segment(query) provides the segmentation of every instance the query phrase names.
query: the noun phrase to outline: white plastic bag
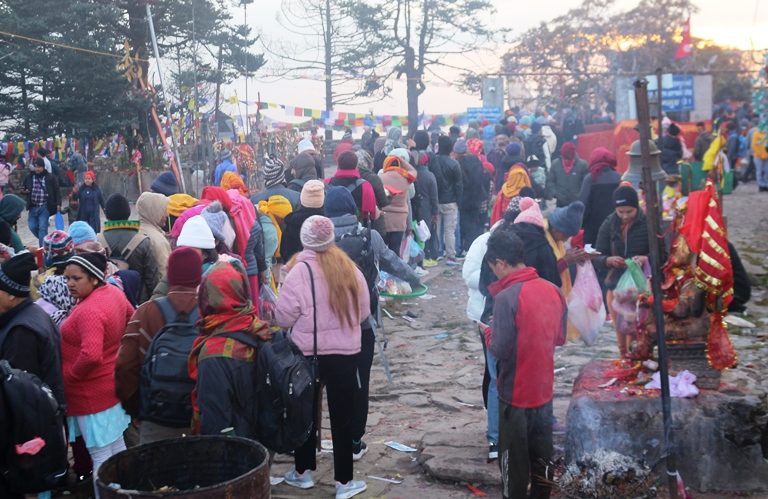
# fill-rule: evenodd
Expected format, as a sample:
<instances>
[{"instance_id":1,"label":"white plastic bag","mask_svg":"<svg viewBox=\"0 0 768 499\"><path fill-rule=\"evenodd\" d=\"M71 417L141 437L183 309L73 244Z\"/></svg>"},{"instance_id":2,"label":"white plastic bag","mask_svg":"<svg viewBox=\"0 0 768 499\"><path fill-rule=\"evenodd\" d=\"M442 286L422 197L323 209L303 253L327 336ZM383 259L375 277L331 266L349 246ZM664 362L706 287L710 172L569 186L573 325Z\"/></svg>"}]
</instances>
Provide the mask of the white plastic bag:
<instances>
[{"instance_id":1,"label":"white plastic bag","mask_svg":"<svg viewBox=\"0 0 768 499\"><path fill-rule=\"evenodd\" d=\"M585 344L590 346L596 343L600 327L604 324L606 317L606 310L603 301L601 289L593 266L591 262L587 262L578 266L575 282L568 298L568 317L572 325L576 328Z\"/></svg>"},{"instance_id":2,"label":"white plastic bag","mask_svg":"<svg viewBox=\"0 0 768 499\"><path fill-rule=\"evenodd\" d=\"M430 239L431 233L429 228L425 220L421 220L416 227L416 236L420 242L424 243Z\"/></svg>"}]
</instances>

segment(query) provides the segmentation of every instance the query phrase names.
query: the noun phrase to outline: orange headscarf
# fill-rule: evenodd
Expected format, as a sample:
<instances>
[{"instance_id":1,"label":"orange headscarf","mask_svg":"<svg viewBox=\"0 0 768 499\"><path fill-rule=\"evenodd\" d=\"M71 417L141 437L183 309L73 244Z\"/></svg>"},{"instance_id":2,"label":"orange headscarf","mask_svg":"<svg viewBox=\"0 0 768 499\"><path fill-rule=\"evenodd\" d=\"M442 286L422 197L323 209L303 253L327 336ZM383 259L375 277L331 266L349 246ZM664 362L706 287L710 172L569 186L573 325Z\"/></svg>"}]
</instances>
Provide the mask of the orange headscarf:
<instances>
[{"instance_id":1,"label":"orange headscarf","mask_svg":"<svg viewBox=\"0 0 768 499\"><path fill-rule=\"evenodd\" d=\"M235 172L228 171L223 174L220 183L220 187L226 191L232 189L236 189L242 194L246 196L250 193L241 177Z\"/></svg>"}]
</instances>

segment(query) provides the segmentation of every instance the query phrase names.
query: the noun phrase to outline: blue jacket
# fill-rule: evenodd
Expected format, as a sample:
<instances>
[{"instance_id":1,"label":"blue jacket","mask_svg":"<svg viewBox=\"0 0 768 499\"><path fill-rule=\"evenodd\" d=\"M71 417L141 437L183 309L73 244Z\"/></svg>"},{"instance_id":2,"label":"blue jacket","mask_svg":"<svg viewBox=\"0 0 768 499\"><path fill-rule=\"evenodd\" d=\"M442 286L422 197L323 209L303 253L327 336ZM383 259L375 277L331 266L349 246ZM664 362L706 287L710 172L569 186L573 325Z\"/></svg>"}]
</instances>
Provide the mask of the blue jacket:
<instances>
[{"instance_id":1,"label":"blue jacket","mask_svg":"<svg viewBox=\"0 0 768 499\"><path fill-rule=\"evenodd\" d=\"M237 173L237 167L228 159L226 159L217 166L215 170L214 181L214 185L219 186L224 172L229 171Z\"/></svg>"}]
</instances>

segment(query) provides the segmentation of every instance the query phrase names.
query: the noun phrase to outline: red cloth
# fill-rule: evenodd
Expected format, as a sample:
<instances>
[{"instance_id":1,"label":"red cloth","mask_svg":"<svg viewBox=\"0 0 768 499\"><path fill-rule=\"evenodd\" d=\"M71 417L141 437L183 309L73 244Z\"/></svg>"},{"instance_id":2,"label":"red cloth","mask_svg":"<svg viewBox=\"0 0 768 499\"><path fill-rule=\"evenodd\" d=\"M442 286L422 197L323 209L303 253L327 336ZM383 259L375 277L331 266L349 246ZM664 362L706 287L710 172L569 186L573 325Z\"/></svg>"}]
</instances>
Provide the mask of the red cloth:
<instances>
[{"instance_id":1,"label":"red cloth","mask_svg":"<svg viewBox=\"0 0 768 499\"><path fill-rule=\"evenodd\" d=\"M484 152L484 145L482 139L471 139L467 141L467 148L470 154L477 156L480 160L485 170L492 175L494 174L495 170L493 164L489 162Z\"/></svg>"},{"instance_id":2,"label":"red cloth","mask_svg":"<svg viewBox=\"0 0 768 499\"><path fill-rule=\"evenodd\" d=\"M376 219L377 207L375 193L372 186L369 182L365 181L361 186L362 192L362 205L360 208L360 215L363 220L372 220ZM333 177L340 178L361 178L359 170L344 170L338 169ZM330 183L330 179L326 179L326 183Z\"/></svg>"},{"instance_id":3,"label":"red cloth","mask_svg":"<svg viewBox=\"0 0 768 499\"><path fill-rule=\"evenodd\" d=\"M561 150L562 162L564 170L566 174L570 174L571 171L575 163L576 157L576 145L572 142L567 142L562 145Z\"/></svg>"},{"instance_id":4,"label":"red cloth","mask_svg":"<svg viewBox=\"0 0 768 499\"><path fill-rule=\"evenodd\" d=\"M128 322L133 315L134 309L120 289L108 283L96 289L87 297L76 305L69 317L61 324L61 349L63 378L68 417L93 414L106 410L119 403L115 390L114 372L118 350Z\"/></svg>"},{"instance_id":5,"label":"red cloth","mask_svg":"<svg viewBox=\"0 0 768 499\"><path fill-rule=\"evenodd\" d=\"M589 166L589 171L592 179L594 182L600 172L605 169L616 169L617 161L615 155L605 147L598 147L590 153Z\"/></svg>"},{"instance_id":6,"label":"red cloth","mask_svg":"<svg viewBox=\"0 0 768 499\"><path fill-rule=\"evenodd\" d=\"M230 198L227 193L223 188L215 186L206 186L203 190L201 194L201 200L218 201L222 204L222 206L227 213L230 213L232 208L232 203Z\"/></svg>"},{"instance_id":7,"label":"red cloth","mask_svg":"<svg viewBox=\"0 0 768 499\"><path fill-rule=\"evenodd\" d=\"M509 205L510 199L508 198L500 192L497 196L491 211L490 221L491 227L498 221L502 219Z\"/></svg>"},{"instance_id":8,"label":"red cloth","mask_svg":"<svg viewBox=\"0 0 768 499\"><path fill-rule=\"evenodd\" d=\"M231 189L226 192L230 198L232 206L231 210L229 214L233 222L234 229L236 234L237 248L232 248L240 257L242 262L247 262L246 249L250 234L256 221L256 213L254 205L236 189Z\"/></svg>"},{"instance_id":9,"label":"red cloth","mask_svg":"<svg viewBox=\"0 0 768 499\"><path fill-rule=\"evenodd\" d=\"M566 304L560 290L551 283L539 277L534 268L526 267L508 275L488 287L494 298L493 321L489 348L497 359L499 369L497 379L499 398L511 406L521 408L532 408L539 407L552 400L554 379L554 346L564 344L566 335Z\"/></svg>"}]
</instances>

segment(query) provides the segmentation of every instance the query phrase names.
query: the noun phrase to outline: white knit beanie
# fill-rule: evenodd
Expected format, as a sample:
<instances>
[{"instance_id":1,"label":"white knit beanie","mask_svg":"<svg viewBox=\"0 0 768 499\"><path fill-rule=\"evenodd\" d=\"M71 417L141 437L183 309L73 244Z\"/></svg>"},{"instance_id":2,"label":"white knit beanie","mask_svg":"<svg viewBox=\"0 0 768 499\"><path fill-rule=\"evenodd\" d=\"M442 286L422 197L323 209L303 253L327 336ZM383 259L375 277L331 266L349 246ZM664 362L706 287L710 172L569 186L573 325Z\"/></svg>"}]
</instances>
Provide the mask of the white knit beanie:
<instances>
[{"instance_id":1,"label":"white knit beanie","mask_svg":"<svg viewBox=\"0 0 768 499\"><path fill-rule=\"evenodd\" d=\"M211 230L205 219L201 215L196 215L186 221L177 240L177 247L189 247L203 249L211 249L215 248L215 241Z\"/></svg>"},{"instance_id":2,"label":"white knit beanie","mask_svg":"<svg viewBox=\"0 0 768 499\"><path fill-rule=\"evenodd\" d=\"M304 248L318 252L326 251L335 241L334 223L328 218L320 215L313 215L306 219L301 228L300 233L300 239Z\"/></svg>"}]
</instances>

